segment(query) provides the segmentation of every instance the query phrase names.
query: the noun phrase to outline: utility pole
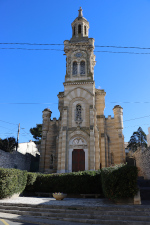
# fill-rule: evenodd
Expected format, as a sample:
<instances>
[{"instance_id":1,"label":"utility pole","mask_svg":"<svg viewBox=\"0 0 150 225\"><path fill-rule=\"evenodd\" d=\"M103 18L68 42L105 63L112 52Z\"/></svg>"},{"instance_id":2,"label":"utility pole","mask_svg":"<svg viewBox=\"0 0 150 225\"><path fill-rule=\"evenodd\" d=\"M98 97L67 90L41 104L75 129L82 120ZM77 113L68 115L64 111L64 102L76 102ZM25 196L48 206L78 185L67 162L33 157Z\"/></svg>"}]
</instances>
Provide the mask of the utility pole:
<instances>
[{"instance_id":1,"label":"utility pole","mask_svg":"<svg viewBox=\"0 0 150 225\"><path fill-rule=\"evenodd\" d=\"M17 141L16 150L17 152L18 146L19 137L20 129L20 122L18 126Z\"/></svg>"}]
</instances>

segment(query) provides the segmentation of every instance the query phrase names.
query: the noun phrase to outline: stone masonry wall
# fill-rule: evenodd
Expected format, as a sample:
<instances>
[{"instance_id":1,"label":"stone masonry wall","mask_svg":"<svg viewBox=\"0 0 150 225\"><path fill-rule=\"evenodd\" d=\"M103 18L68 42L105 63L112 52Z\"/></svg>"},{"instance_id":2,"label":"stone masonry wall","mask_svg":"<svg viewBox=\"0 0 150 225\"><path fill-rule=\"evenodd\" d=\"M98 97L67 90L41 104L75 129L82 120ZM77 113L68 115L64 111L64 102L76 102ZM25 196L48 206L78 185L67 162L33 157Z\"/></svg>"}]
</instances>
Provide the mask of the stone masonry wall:
<instances>
[{"instance_id":1,"label":"stone masonry wall","mask_svg":"<svg viewBox=\"0 0 150 225\"><path fill-rule=\"evenodd\" d=\"M139 149L133 154L133 158L134 157L136 161L136 165L139 170L139 174L137 175L145 177L143 178L145 179L150 179L150 148L148 148L143 150Z\"/></svg>"},{"instance_id":2,"label":"stone masonry wall","mask_svg":"<svg viewBox=\"0 0 150 225\"><path fill-rule=\"evenodd\" d=\"M24 155L20 153L15 151L11 153L10 153L0 150L0 167L3 168L15 168L17 169L30 171L31 157L31 155L30 154L26 154Z\"/></svg>"}]
</instances>

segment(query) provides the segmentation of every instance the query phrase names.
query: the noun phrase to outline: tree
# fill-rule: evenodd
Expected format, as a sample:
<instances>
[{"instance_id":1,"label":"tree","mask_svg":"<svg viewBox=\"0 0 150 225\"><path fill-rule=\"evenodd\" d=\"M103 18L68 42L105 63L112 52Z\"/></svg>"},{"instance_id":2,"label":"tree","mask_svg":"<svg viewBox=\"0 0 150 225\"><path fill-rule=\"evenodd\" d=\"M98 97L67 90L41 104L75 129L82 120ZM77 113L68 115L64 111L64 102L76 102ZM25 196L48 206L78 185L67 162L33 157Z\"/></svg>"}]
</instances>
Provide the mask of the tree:
<instances>
[{"instance_id":1,"label":"tree","mask_svg":"<svg viewBox=\"0 0 150 225\"><path fill-rule=\"evenodd\" d=\"M6 152L12 152L16 149L17 143L16 139L14 137L10 137L5 139L0 139L0 149Z\"/></svg>"},{"instance_id":2,"label":"tree","mask_svg":"<svg viewBox=\"0 0 150 225\"><path fill-rule=\"evenodd\" d=\"M32 134L34 139L36 139L36 141L33 141L37 144L40 144L41 143L42 131L42 124L37 124L36 127L34 127L30 129L30 133Z\"/></svg>"},{"instance_id":3,"label":"tree","mask_svg":"<svg viewBox=\"0 0 150 225\"><path fill-rule=\"evenodd\" d=\"M140 126L137 131L133 132L133 134L130 138L130 139L129 143L127 147L131 149L130 150L134 151L134 152L136 151L138 147L147 147L147 140L146 135Z\"/></svg>"}]
</instances>

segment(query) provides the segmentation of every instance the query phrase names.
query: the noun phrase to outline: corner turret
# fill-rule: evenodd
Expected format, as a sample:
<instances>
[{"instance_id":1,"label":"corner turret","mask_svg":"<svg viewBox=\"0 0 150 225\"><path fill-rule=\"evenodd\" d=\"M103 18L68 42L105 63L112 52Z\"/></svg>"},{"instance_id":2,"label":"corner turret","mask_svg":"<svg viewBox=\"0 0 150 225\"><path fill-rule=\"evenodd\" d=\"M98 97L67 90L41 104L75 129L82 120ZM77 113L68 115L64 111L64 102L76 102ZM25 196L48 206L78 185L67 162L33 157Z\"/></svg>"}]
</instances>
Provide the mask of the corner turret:
<instances>
[{"instance_id":1,"label":"corner turret","mask_svg":"<svg viewBox=\"0 0 150 225\"><path fill-rule=\"evenodd\" d=\"M115 105L117 106L114 106L113 110L114 112L115 126L116 129L121 129L122 131L123 127L123 108L119 105Z\"/></svg>"},{"instance_id":2,"label":"corner turret","mask_svg":"<svg viewBox=\"0 0 150 225\"><path fill-rule=\"evenodd\" d=\"M49 127L49 123L51 116L52 113L49 108L47 108L43 110L43 116L42 114L43 120L42 132L48 131Z\"/></svg>"}]
</instances>

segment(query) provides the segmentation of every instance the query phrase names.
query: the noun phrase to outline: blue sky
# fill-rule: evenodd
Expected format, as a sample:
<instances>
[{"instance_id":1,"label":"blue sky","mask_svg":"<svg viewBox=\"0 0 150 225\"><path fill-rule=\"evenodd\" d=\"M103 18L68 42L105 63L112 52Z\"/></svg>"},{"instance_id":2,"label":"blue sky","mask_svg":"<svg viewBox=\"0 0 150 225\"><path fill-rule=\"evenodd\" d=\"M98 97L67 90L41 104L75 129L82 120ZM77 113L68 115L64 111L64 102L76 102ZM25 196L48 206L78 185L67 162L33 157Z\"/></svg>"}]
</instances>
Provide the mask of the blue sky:
<instances>
[{"instance_id":1,"label":"blue sky","mask_svg":"<svg viewBox=\"0 0 150 225\"><path fill-rule=\"evenodd\" d=\"M95 45L104 46L114 46L133 47L150 48L150 0L59 0L55 1L47 0L0 0L0 43L20 43L63 44L63 40L69 40L71 37L71 24L78 15L78 10L80 6L83 8L83 16L89 21L90 25L89 36L95 39ZM29 129L39 123L42 123L42 113L43 109L49 107L52 112L52 117L59 118L57 93L64 90L63 84L65 76L65 58L63 50L63 46L45 46L0 44L0 48L26 48L24 49L0 49L0 76L1 80L0 97L0 137L3 138L11 136L17 137L17 127L20 122L21 129L20 132L19 142L25 142L33 139L30 134ZM95 52L96 58L95 74L94 75L96 88L103 88L106 92L106 101L105 116L113 115L113 107L118 104L123 107L124 131L125 141L129 141L131 134L136 131L140 125L147 135L150 123L150 49L124 48L100 47L95 47L95 51L110 51L108 52ZM56 49L59 51L53 50L24 50L27 49ZM133 53L149 53L147 54L130 54ZM129 53L119 53L117 52L131 52Z\"/></svg>"}]
</instances>

